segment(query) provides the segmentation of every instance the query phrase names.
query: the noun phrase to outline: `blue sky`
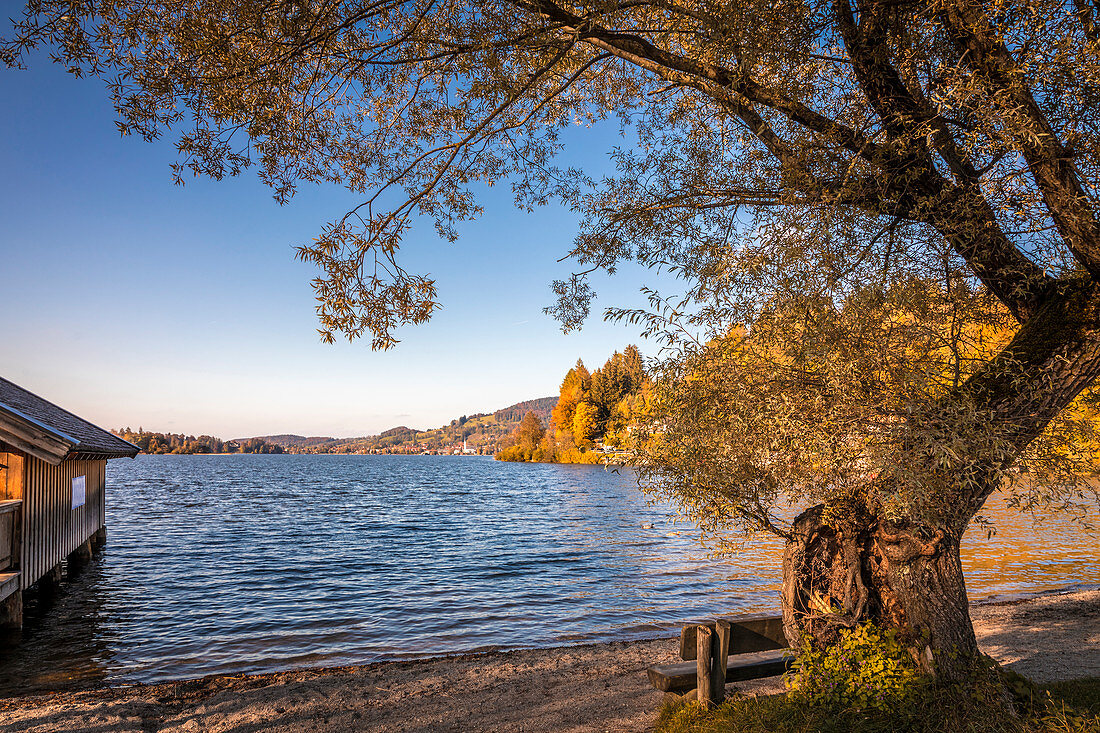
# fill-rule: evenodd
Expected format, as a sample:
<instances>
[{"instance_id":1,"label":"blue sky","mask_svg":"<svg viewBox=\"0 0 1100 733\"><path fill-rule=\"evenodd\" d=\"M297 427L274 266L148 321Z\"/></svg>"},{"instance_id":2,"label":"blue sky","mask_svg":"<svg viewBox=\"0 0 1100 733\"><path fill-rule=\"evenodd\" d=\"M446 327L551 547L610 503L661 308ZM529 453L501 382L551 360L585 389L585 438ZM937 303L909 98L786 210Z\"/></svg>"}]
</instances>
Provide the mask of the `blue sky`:
<instances>
[{"instance_id":1,"label":"blue sky","mask_svg":"<svg viewBox=\"0 0 1100 733\"><path fill-rule=\"evenodd\" d=\"M168 165L176 159L172 138L153 144L118 136L107 94L97 80L76 80L46 62L27 71L0 70L0 172L0 273L0 374L100 425L235 437L286 432L340 436L371 434L399 424L431 428L460 415L496 409L524 399L555 394L563 374L578 357L595 367L631 341L652 352L632 327L603 323L597 314L580 333L565 334L541 309L551 302L550 282L571 272L569 264L556 263L572 242L576 221L569 212L553 206L528 214L513 209L508 185L489 190L484 218L463 227L457 245L439 241L428 221L407 236L402 259L412 272L427 272L436 278L443 309L427 326L405 328L395 351L371 352L369 342L322 344L316 332L310 266L294 260L292 247L315 236L321 226L356 201L343 189L307 187L282 208L251 172L220 182L192 178L184 187L173 186ZM628 267L610 280L595 281L601 297L594 307L641 304L640 284L659 285L655 274ZM605 162L607 148L621 141L610 127L571 133L570 159Z\"/></svg>"}]
</instances>

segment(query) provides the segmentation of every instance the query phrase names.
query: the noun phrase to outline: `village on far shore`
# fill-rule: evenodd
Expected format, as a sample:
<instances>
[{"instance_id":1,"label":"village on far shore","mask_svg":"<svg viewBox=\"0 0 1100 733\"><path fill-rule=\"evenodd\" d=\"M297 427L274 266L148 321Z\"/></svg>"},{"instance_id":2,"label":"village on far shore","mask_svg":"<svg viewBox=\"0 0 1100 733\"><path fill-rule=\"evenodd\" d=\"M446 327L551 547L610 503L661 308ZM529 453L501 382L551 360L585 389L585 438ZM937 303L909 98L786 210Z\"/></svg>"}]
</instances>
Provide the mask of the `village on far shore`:
<instances>
[{"instance_id":1,"label":"village on far shore","mask_svg":"<svg viewBox=\"0 0 1100 733\"><path fill-rule=\"evenodd\" d=\"M518 426L527 412L532 412L547 421L558 398L548 397L522 402L488 413L464 415L439 428L420 431L406 426L393 427L376 435L350 438L310 437L293 434L282 434L223 440L209 435L189 435L122 428L112 432L139 447L147 454L234 454L238 453L297 454L495 455L499 447Z\"/></svg>"},{"instance_id":2,"label":"village on far shore","mask_svg":"<svg viewBox=\"0 0 1100 733\"><path fill-rule=\"evenodd\" d=\"M111 432L149 454L322 454L492 456L512 462L603 463L627 463L634 457L636 424L644 409L651 385L636 345L615 353L591 374L580 359L565 373L559 395L523 401L491 412L463 415L436 429L420 430L401 425L371 436L342 438L279 434L227 440L208 435L191 435L119 428Z\"/></svg>"}]
</instances>

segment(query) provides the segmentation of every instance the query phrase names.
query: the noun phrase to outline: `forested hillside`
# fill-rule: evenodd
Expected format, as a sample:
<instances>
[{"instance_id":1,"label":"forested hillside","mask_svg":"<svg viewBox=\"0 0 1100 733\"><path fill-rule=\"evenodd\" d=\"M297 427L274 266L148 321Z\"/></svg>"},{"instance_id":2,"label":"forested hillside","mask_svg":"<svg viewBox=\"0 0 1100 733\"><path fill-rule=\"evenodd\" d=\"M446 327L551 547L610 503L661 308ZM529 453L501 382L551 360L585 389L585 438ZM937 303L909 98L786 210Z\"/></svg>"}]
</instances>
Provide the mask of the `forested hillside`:
<instances>
[{"instance_id":1,"label":"forested hillside","mask_svg":"<svg viewBox=\"0 0 1100 733\"><path fill-rule=\"evenodd\" d=\"M600 463L602 454L608 451L634 449L633 429L645 406L650 386L637 346L629 345L622 353L616 352L592 374L580 359L566 374L561 385L559 396L547 420L545 415L532 409L525 412L522 420L496 456L499 460L586 463Z\"/></svg>"},{"instance_id":2,"label":"forested hillside","mask_svg":"<svg viewBox=\"0 0 1100 733\"><path fill-rule=\"evenodd\" d=\"M497 411L492 415L499 424L519 424L527 412L532 412L545 422L549 420L553 409L558 400L558 397L547 397L521 402Z\"/></svg>"},{"instance_id":3,"label":"forested hillside","mask_svg":"<svg viewBox=\"0 0 1100 733\"><path fill-rule=\"evenodd\" d=\"M151 432L146 432L141 426L136 432L127 427L113 431L116 435L139 447L143 452L151 454L199 454L222 453L251 453L276 454L285 452L283 446L258 438L232 440L224 440L208 435L195 436L191 435Z\"/></svg>"},{"instance_id":4,"label":"forested hillside","mask_svg":"<svg viewBox=\"0 0 1100 733\"><path fill-rule=\"evenodd\" d=\"M260 436L251 439L256 439L281 446L285 449L294 449L329 443L337 439L330 437L320 437L318 436L310 437L288 434L279 434L281 435ZM249 439L237 439L240 440L251 440Z\"/></svg>"},{"instance_id":5,"label":"forested hillside","mask_svg":"<svg viewBox=\"0 0 1100 733\"><path fill-rule=\"evenodd\" d=\"M288 451L308 453L439 453L467 452L492 454L500 448L528 411L548 416L556 401L554 396L521 402L489 413L463 415L438 428L420 431L404 426L389 429L375 436L332 440L317 444L288 446Z\"/></svg>"},{"instance_id":6,"label":"forested hillside","mask_svg":"<svg viewBox=\"0 0 1100 733\"><path fill-rule=\"evenodd\" d=\"M438 428L423 431L405 426L390 428L377 435L350 438L310 437L293 434L282 434L226 440L209 436L190 436L119 429L115 433L140 447L146 453L450 453L459 452L493 454L516 443L512 436L528 413L544 425L551 422L553 410L561 404L561 397L545 397L517 403L493 412L461 416ZM623 412L615 409L612 398L617 388L609 385L620 377L608 375L608 384L599 369L594 377L583 372L589 403L594 404L601 428L598 438L602 440L608 426L616 436L621 428ZM583 428L585 436L598 437L588 428ZM594 389L590 383L594 378L597 385ZM581 445L592 445L590 440Z\"/></svg>"}]
</instances>

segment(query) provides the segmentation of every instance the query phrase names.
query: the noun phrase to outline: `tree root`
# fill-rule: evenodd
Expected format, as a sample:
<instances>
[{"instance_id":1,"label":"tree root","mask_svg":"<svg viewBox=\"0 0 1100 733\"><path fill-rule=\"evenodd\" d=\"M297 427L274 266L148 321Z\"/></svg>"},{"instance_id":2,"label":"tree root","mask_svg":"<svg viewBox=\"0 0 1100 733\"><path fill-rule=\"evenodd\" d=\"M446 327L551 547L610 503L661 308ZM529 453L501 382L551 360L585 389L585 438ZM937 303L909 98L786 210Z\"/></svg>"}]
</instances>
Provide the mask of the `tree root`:
<instances>
[{"instance_id":1,"label":"tree root","mask_svg":"<svg viewBox=\"0 0 1100 733\"><path fill-rule=\"evenodd\" d=\"M794 524L794 531L784 556L784 622L789 641L797 639L805 632L817 638L836 636L838 629L852 629L865 619L871 595L864 578L863 553L869 534L855 531L837 531L822 522L820 508L816 507L800 515Z\"/></svg>"},{"instance_id":2,"label":"tree root","mask_svg":"<svg viewBox=\"0 0 1100 733\"><path fill-rule=\"evenodd\" d=\"M823 522L823 507L815 507L796 518L784 555L783 604L785 633L793 646L808 638L818 648L834 643L844 631L870 620L882 627L896 629L921 671L954 679L964 674L964 660L977 653L958 553L960 537L948 530L911 523L887 523L871 516L836 529Z\"/></svg>"}]
</instances>

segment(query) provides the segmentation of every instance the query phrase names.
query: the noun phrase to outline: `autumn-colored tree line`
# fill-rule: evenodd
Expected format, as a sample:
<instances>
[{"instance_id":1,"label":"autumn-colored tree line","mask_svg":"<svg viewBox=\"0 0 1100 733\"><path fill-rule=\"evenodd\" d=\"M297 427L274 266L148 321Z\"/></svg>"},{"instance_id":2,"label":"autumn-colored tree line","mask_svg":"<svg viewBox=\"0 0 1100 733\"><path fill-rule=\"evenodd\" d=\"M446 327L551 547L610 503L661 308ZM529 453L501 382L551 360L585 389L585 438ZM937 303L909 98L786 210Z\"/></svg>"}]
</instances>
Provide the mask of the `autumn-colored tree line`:
<instances>
[{"instance_id":1,"label":"autumn-colored tree line","mask_svg":"<svg viewBox=\"0 0 1100 733\"><path fill-rule=\"evenodd\" d=\"M209 435L198 436L144 431L140 426L136 432L127 427L114 431L119 437L139 447L146 454L191 454L236 453L280 454L285 451L281 446L256 438L226 441Z\"/></svg>"},{"instance_id":2,"label":"autumn-colored tree line","mask_svg":"<svg viewBox=\"0 0 1100 733\"><path fill-rule=\"evenodd\" d=\"M633 432L647 399L651 387L637 346L629 345L621 352L615 352L602 367L590 373L581 359L566 374L561 385L559 397L547 426L535 412L528 412L509 438L508 443L495 457L500 460L575 463L601 463L601 453L592 449L599 447L628 450L636 448Z\"/></svg>"}]
</instances>

